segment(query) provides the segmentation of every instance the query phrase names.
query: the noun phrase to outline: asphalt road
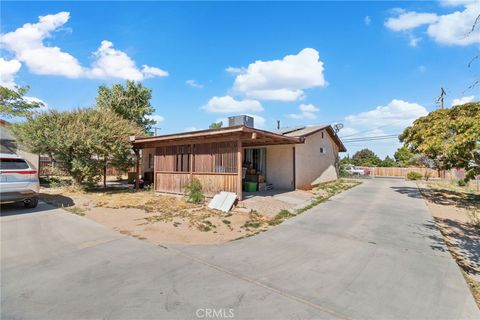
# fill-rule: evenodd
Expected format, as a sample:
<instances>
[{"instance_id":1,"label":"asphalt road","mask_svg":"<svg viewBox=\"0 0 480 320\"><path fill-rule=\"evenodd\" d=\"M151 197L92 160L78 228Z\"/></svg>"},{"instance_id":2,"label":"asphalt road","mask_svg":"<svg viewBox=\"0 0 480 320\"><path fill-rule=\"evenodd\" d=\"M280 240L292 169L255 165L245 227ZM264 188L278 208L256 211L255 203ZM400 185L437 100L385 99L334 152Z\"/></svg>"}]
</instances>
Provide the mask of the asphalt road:
<instances>
[{"instance_id":1,"label":"asphalt road","mask_svg":"<svg viewBox=\"0 0 480 320\"><path fill-rule=\"evenodd\" d=\"M257 236L220 245L196 246L171 245L159 246L115 233L89 220L43 204L33 211L7 205L1 208L1 319L291 319L480 319L480 314L459 269L448 252L443 241L414 185L400 180L375 179L348 191L309 211Z\"/></svg>"}]
</instances>

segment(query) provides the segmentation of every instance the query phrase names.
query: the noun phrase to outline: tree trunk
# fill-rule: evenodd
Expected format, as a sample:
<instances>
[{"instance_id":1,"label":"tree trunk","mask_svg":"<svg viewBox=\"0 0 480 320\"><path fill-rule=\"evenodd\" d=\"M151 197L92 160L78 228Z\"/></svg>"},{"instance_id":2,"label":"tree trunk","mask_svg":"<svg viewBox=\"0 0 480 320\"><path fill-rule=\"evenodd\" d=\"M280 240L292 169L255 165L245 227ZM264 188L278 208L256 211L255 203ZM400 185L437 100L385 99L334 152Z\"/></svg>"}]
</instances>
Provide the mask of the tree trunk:
<instances>
[{"instance_id":1,"label":"tree trunk","mask_svg":"<svg viewBox=\"0 0 480 320\"><path fill-rule=\"evenodd\" d=\"M107 162L106 159L104 163L103 174L103 187L105 188L107 187L106 183L107 169Z\"/></svg>"}]
</instances>

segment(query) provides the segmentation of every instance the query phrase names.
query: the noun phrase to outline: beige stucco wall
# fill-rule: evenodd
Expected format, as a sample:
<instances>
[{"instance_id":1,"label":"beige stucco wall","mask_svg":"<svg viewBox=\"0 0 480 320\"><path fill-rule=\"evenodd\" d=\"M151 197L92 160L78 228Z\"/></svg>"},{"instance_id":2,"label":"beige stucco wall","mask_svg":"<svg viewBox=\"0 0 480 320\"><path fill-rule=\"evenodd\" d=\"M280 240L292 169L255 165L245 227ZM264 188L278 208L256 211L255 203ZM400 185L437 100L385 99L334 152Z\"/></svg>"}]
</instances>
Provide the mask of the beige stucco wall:
<instances>
[{"instance_id":1,"label":"beige stucco wall","mask_svg":"<svg viewBox=\"0 0 480 320\"><path fill-rule=\"evenodd\" d=\"M290 190L294 188L293 181L293 145L275 145L273 146L268 146L266 153L267 166L266 179L268 183L272 183L275 189L281 189Z\"/></svg>"},{"instance_id":2,"label":"beige stucco wall","mask_svg":"<svg viewBox=\"0 0 480 320\"><path fill-rule=\"evenodd\" d=\"M296 145L296 189L309 189L313 185L329 181L336 180L338 176L337 168L335 166L336 157L338 156L338 147L326 131L321 131L305 138L305 143ZM325 154L320 153L320 149L321 147L325 148L326 152ZM324 132L324 138L322 139L322 132Z\"/></svg>"}]
</instances>

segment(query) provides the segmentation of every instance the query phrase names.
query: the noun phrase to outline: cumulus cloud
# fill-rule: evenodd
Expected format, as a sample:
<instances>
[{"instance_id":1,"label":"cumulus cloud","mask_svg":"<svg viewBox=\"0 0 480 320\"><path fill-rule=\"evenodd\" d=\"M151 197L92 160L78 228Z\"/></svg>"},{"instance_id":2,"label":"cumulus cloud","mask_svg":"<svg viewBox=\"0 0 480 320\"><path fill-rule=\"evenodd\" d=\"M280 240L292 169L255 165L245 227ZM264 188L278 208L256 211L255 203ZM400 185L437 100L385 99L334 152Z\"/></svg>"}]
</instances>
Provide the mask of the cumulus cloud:
<instances>
[{"instance_id":1,"label":"cumulus cloud","mask_svg":"<svg viewBox=\"0 0 480 320\"><path fill-rule=\"evenodd\" d=\"M188 80L187 79L186 84L193 88L195 88L200 89L204 87L203 85L199 83L195 80L191 79L193 80Z\"/></svg>"},{"instance_id":2,"label":"cumulus cloud","mask_svg":"<svg viewBox=\"0 0 480 320\"><path fill-rule=\"evenodd\" d=\"M146 117L149 119L155 121L156 124L160 124L159 123L164 121L165 120L163 116L159 115L150 115Z\"/></svg>"},{"instance_id":3,"label":"cumulus cloud","mask_svg":"<svg viewBox=\"0 0 480 320\"><path fill-rule=\"evenodd\" d=\"M263 108L260 102L256 100L247 99L243 100L237 100L230 96L221 96L223 97L214 96L204 106L200 107L208 112L217 113L244 113L248 111L255 112L263 111Z\"/></svg>"},{"instance_id":4,"label":"cumulus cloud","mask_svg":"<svg viewBox=\"0 0 480 320\"><path fill-rule=\"evenodd\" d=\"M441 15L433 13L418 13L414 11L407 12L405 11L396 11L396 16L388 18L385 23L385 26L393 31L400 32L412 32L416 29L426 25L426 32L428 36L438 43L448 45L456 45L463 46L480 43L480 27L472 31L472 27L476 19L480 13L480 6L474 2L468 1L455 1L449 0L442 2L447 5L462 5L464 10ZM409 33L410 45L417 46L419 38Z\"/></svg>"},{"instance_id":5,"label":"cumulus cloud","mask_svg":"<svg viewBox=\"0 0 480 320\"><path fill-rule=\"evenodd\" d=\"M316 113L320 110L317 108L312 104L301 104L299 107L300 112L295 114L291 114L287 115L288 118L295 119L315 119L316 117Z\"/></svg>"},{"instance_id":6,"label":"cumulus cloud","mask_svg":"<svg viewBox=\"0 0 480 320\"><path fill-rule=\"evenodd\" d=\"M474 101L475 96L471 95L473 96L466 96L459 98L453 100L451 106L461 105L467 103Z\"/></svg>"},{"instance_id":7,"label":"cumulus cloud","mask_svg":"<svg viewBox=\"0 0 480 320\"><path fill-rule=\"evenodd\" d=\"M192 127L188 127L183 130L187 132L193 131L195 131L199 130L199 129L193 126Z\"/></svg>"},{"instance_id":8,"label":"cumulus cloud","mask_svg":"<svg viewBox=\"0 0 480 320\"><path fill-rule=\"evenodd\" d=\"M365 25L367 25L367 26L371 24L371 20L370 16L365 16L364 21Z\"/></svg>"},{"instance_id":9,"label":"cumulus cloud","mask_svg":"<svg viewBox=\"0 0 480 320\"><path fill-rule=\"evenodd\" d=\"M295 55L288 55L280 60L263 61L259 60L250 64L246 69L229 67L226 71L237 73L233 87L233 91L251 98L266 100L293 101L303 97L305 89L325 86L324 71L323 63L319 58L319 54L317 50L310 48L305 48Z\"/></svg>"},{"instance_id":10,"label":"cumulus cloud","mask_svg":"<svg viewBox=\"0 0 480 320\"><path fill-rule=\"evenodd\" d=\"M75 57L56 46L49 46L44 43L45 39L51 38L53 32L57 31L67 23L70 18L70 12L61 12L39 17L38 23L27 23L14 31L1 35L0 40L2 47L14 54L16 60L25 63L30 71L35 74L46 75L57 75L72 78L88 77L93 78L116 78L141 81L146 78L157 76L163 77L168 75L167 72L158 68L144 65L141 70L136 67L134 62L126 53L114 48L112 43L106 40L102 41L100 47L92 54L95 58L91 68L83 67Z\"/></svg>"},{"instance_id":11,"label":"cumulus cloud","mask_svg":"<svg viewBox=\"0 0 480 320\"><path fill-rule=\"evenodd\" d=\"M20 69L21 68L21 64L18 60L12 59L14 60L6 60L0 57L0 85L8 88L13 89L16 85L14 81L16 75Z\"/></svg>"},{"instance_id":12,"label":"cumulus cloud","mask_svg":"<svg viewBox=\"0 0 480 320\"><path fill-rule=\"evenodd\" d=\"M379 106L374 109L345 117L345 121L351 126L366 126L370 127L381 126L387 126L399 128L404 128L412 124L415 119L428 114L426 108L416 103L412 103L401 100L394 99L391 102L384 106Z\"/></svg>"},{"instance_id":13,"label":"cumulus cloud","mask_svg":"<svg viewBox=\"0 0 480 320\"><path fill-rule=\"evenodd\" d=\"M64 52L58 47L45 46L43 42L45 39L51 37L51 33L63 25L68 21L70 16L69 12L61 12L53 15L40 16L38 23L26 23L21 27L12 32L7 33L1 36L0 42L4 48L14 53L16 59L26 64L31 72L38 74L56 75L60 75L72 78L82 76L83 70L77 59L68 53Z\"/></svg>"},{"instance_id":14,"label":"cumulus cloud","mask_svg":"<svg viewBox=\"0 0 480 320\"><path fill-rule=\"evenodd\" d=\"M246 114L249 116L254 118L254 127L257 128L265 128L266 126L266 119L258 115L252 114ZM228 125L228 122L227 123Z\"/></svg>"}]
</instances>

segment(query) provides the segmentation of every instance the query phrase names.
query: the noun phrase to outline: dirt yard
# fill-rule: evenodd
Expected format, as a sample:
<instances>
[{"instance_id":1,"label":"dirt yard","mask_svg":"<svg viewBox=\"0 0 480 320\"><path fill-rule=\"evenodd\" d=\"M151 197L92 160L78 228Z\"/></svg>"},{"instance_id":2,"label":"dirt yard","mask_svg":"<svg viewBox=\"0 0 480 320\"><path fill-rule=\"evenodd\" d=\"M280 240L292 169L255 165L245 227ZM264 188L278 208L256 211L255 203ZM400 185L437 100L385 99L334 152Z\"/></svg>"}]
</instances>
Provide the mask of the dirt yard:
<instances>
[{"instance_id":1,"label":"dirt yard","mask_svg":"<svg viewBox=\"0 0 480 320\"><path fill-rule=\"evenodd\" d=\"M465 277L470 286L477 303L480 308L480 195L474 188L468 187L461 187L450 181L422 181L417 183L430 211L442 233L449 249L452 255L462 269Z\"/></svg>"},{"instance_id":2,"label":"dirt yard","mask_svg":"<svg viewBox=\"0 0 480 320\"><path fill-rule=\"evenodd\" d=\"M134 192L130 189L115 187L85 192L66 187L41 188L41 199L46 202L65 209L74 214L84 216L121 233L130 235L157 244L180 243L197 244L220 243L254 235L279 224L285 220L303 212L307 209L324 201L333 195L355 186L357 182L340 180L340 181L323 185L313 190L308 197L312 201L305 203L305 194L297 200L305 204L305 207L290 211L280 208L276 214L266 213L241 206L227 213L209 209L205 204L199 205L186 202L184 198L178 196L158 195L151 191L144 191ZM288 194L289 198L294 195Z\"/></svg>"}]
</instances>

